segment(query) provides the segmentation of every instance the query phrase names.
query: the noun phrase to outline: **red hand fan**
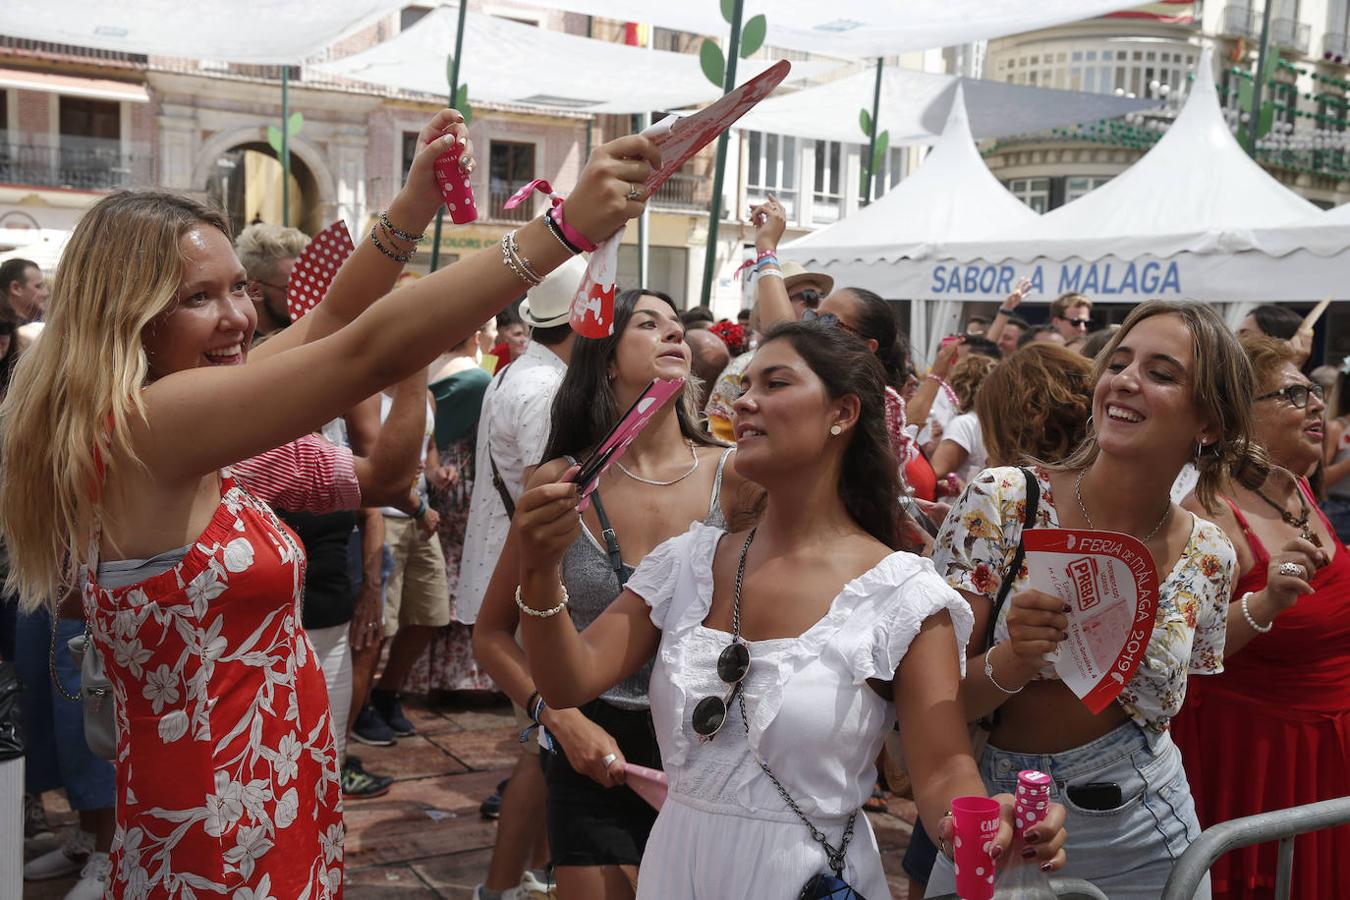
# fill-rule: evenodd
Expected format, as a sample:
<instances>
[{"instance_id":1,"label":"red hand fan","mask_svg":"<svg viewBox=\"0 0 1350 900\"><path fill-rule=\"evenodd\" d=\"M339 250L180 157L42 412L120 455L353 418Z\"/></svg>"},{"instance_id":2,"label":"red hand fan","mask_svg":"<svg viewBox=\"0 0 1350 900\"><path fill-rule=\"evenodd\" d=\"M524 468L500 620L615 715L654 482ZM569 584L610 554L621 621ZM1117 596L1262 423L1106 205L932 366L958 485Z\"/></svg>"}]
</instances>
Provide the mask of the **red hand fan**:
<instances>
[{"instance_id":1,"label":"red hand fan","mask_svg":"<svg viewBox=\"0 0 1350 900\"><path fill-rule=\"evenodd\" d=\"M287 306L291 322L297 321L322 300L342 263L355 251L354 243L344 222L339 220L315 236L297 258L288 281L287 292Z\"/></svg>"}]
</instances>

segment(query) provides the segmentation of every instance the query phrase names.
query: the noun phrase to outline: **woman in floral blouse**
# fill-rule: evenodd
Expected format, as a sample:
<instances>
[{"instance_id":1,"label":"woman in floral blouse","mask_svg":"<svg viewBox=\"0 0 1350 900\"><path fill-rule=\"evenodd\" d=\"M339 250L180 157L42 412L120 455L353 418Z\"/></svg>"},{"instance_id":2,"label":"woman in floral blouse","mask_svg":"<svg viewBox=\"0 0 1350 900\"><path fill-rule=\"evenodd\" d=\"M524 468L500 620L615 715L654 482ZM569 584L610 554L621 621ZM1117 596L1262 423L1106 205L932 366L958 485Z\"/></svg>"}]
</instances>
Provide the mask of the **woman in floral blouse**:
<instances>
[{"instance_id":1,"label":"woman in floral blouse","mask_svg":"<svg viewBox=\"0 0 1350 900\"><path fill-rule=\"evenodd\" d=\"M1055 778L1055 797L1068 808L1070 865L1065 874L1090 880L1115 900L1158 898L1174 861L1200 833L1179 752L1168 735L1168 722L1183 704L1187 675L1221 672L1227 630L1247 627L1227 607L1235 572L1234 548L1220 529L1172 504L1168 490L1184 463L1194 460L1201 473L1196 495L1208 504L1223 477L1250 481L1263 474L1264 458L1249 442L1253 376L1237 341L1212 309L1198 304L1151 301L1136 309L1097 360L1089 437L1064 463L1031 468L1039 494L1034 526L1121 531L1141 539L1151 554L1161 582L1154 629L1141 664L1114 704L1094 716L1057 677L1046 656L1056 650L1068 627L1066 599L1028 589L1026 570L1019 571L1001 611L993 606L1020 539L1027 505L1027 479L1018 468L995 468L976 475L947 518L933 555L937 570L968 599L977 621L962 693L970 718L993 717L992 731L980 764L990 791L1011 789L1020 769L1039 768ZM940 859L929 885L929 896L953 890L951 868ZM995 618L992 646L984 646L991 616Z\"/></svg>"}]
</instances>

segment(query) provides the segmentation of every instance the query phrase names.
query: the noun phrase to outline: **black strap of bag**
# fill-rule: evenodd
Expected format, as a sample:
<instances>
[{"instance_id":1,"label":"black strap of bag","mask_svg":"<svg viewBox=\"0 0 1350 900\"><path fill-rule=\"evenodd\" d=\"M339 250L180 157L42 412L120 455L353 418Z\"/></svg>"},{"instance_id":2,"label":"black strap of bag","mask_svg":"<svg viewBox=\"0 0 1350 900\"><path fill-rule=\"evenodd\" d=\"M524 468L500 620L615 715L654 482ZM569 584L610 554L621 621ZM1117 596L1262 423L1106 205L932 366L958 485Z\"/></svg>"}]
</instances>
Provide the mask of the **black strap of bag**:
<instances>
[{"instance_id":1,"label":"black strap of bag","mask_svg":"<svg viewBox=\"0 0 1350 900\"><path fill-rule=\"evenodd\" d=\"M1025 550L1022 534L1026 529L1035 527L1040 495L1039 483L1034 472L1025 467L1018 467L1026 479L1024 515L1018 539L1018 543L1010 564L1005 572L986 631L985 650L989 650L993 646L996 624L999 616L1014 583L1020 573L1025 557Z\"/></svg>"},{"instance_id":2,"label":"black strap of bag","mask_svg":"<svg viewBox=\"0 0 1350 900\"><path fill-rule=\"evenodd\" d=\"M624 587L633 570L624 564L620 546L615 532L606 514L598 488L591 495L591 500L602 528L602 536L605 542L607 554L611 567L614 571L621 589Z\"/></svg>"},{"instance_id":3,"label":"black strap of bag","mask_svg":"<svg viewBox=\"0 0 1350 900\"><path fill-rule=\"evenodd\" d=\"M515 502L508 490L502 477L492 452L492 437L489 431L485 445L487 455L491 471L491 482L498 494L509 518L514 518ZM510 367L508 363L497 376L497 386L498 390L503 385Z\"/></svg>"}]
</instances>

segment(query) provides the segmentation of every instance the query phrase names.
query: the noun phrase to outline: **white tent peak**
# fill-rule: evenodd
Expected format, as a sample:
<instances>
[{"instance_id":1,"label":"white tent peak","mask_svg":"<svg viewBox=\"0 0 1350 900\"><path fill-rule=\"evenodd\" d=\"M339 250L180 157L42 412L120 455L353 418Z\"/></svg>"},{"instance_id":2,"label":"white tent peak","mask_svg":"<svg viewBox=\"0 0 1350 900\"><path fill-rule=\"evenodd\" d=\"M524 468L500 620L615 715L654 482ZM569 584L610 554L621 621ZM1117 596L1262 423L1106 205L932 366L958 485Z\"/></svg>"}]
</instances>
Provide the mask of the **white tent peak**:
<instances>
[{"instance_id":1,"label":"white tent peak","mask_svg":"<svg viewBox=\"0 0 1350 900\"><path fill-rule=\"evenodd\" d=\"M1164 136L1139 161L1102 187L1045 215L1034 236L1048 240L1071 239L1089 235L1146 236L1230 232L1295 223L1308 218L1317 208L1277 181L1248 156L1233 135L1219 105L1213 74L1212 49L1204 48L1198 66L1195 81L1182 110Z\"/></svg>"},{"instance_id":2,"label":"white tent peak","mask_svg":"<svg viewBox=\"0 0 1350 900\"><path fill-rule=\"evenodd\" d=\"M997 238L1022 232L1039 217L1007 191L986 166L972 138L962 88L959 83L952 86L955 94L942 136L915 173L907 177L878 200L830 226L782 247L784 257L822 264L865 257L885 259L925 256L930 245L940 242Z\"/></svg>"}]
</instances>

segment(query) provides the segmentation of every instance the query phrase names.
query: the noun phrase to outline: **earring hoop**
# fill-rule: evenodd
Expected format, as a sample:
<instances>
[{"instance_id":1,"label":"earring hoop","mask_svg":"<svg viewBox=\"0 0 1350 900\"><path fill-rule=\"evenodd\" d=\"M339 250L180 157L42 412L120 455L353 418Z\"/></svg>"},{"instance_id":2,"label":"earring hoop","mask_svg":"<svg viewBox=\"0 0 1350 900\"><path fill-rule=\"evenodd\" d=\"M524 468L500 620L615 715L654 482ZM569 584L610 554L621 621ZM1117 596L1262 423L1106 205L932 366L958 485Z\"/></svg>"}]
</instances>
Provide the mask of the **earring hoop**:
<instances>
[{"instance_id":1,"label":"earring hoop","mask_svg":"<svg viewBox=\"0 0 1350 900\"><path fill-rule=\"evenodd\" d=\"M842 432L842 426L836 424L831 426L830 431L831 436L839 436Z\"/></svg>"}]
</instances>

